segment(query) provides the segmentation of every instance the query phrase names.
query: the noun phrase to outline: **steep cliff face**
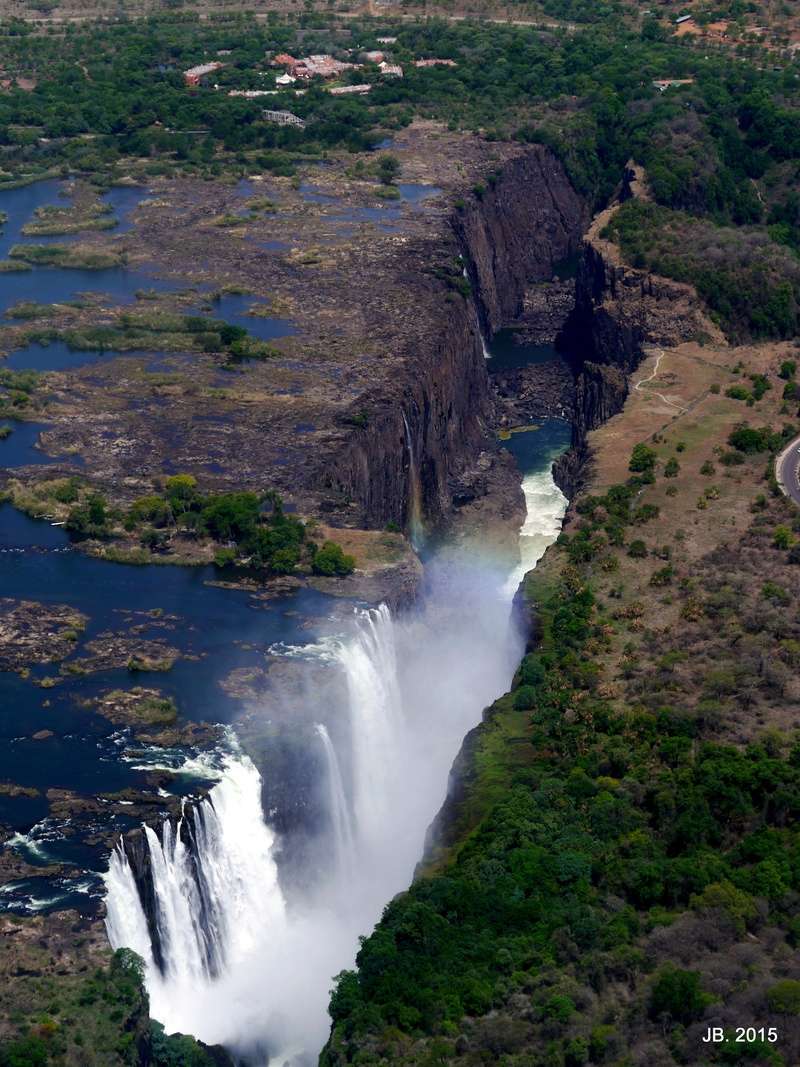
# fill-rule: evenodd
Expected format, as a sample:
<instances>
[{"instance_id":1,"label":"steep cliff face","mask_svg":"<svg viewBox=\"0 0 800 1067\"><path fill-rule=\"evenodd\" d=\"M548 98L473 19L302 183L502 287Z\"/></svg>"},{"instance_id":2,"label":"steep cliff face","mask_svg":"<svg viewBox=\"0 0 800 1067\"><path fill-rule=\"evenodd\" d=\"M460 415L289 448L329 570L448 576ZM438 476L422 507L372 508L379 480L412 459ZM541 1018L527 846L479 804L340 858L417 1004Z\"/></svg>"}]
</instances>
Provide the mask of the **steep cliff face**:
<instances>
[{"instance_id":1,"label":"steep cliff face","mask_svg":"<svg viewBox=\"0 0 800 1067\"><path fill-rule=\"evenodd\" d=\"M451 504L449 481L480 449L493 416L493 405L472 301L448 293L442 285L442 316L432 323L426 343L409 354L390 394L384 387L360 398L359 405L364 412L365 427L353 432L337 457L334 478L337 488L359 506L365 526L378 528L391 520L407 526L417 505L433 524L446 514Z\"/></svg>"},{"instance_id":2,"label":"steep cliff face","mask_svg":"<svg viewBox=\"0 0 800 1067\"><path fill-rule=\"evenodd\" d=\"M572 449L556 465L556 481L567 494L572 496L580 484L586 454L585 435L622 410L628 394L628 379L642 361L645 345L672 346L704 336L724 344L721 332L707 317L695 291L690 287L625 265L621 260L618 248L600 236L616 207L611 207L595 219L584 241L576 282L575 305L559 340L573 368L576 380Z\"/></svg>"},{"instance_id":3,"label":"steep cliff face","mask_svg":"<svg viewBox=\"0 0 800 1067\"><path fill-rule=\"evenodd\" d=\"M704 333L718 334L716 327L707 320L694 290L690 287L625 265L620 261L618 249L598 234L610 213L604 212L592 226L584 243L577 276L575 305L565 332L567 339L587 349L589 358L601 364L613 364L628 374L639 364L643 344L675 345Z\"/></svg>"},{"instance_id":4,"label":"steep cliff face","mask_svg":"<svg viewBox=\"0 0 800 1067\"><path fill-rule=\"evenodd\" d=\"M392 394L384 387L360 399L365 425L352 433L336 458L330 484L360 510L364 524L375 527L394 521L409 526L417 506L430 524L437 525L450 511L460 475L478 458L496 414L486 368L481 333L493 332L520 311L527 285L552 276L554 264L577 248L588 220L586 206L572 187L560 162L543 146L535 146L507 162L502 169L488 177L481 195L464 192L463 207L454 211L447 226L436 238L436 247L452 265L462 257L472 292L467 296L428 273L419 280L426 294L440 294L424 336L407 354Z\"/></svg>"},{"instance_id":5,"label":"steep cliff face","mask_svg":"<svg viewBox=\"0 0 800 1067\"><path fill-rule=\"evenodd\" d=\"M587 205L572 187L560 162L546 147L536 146L506 164L500 172L489 176L486 189L479 198L474 196L454 215L453 226L463 249L481 323L492 334L520 312L526 288L533 282L551 279L557 263L576 250L589 221Z\"/></svg>"}]
</instances>

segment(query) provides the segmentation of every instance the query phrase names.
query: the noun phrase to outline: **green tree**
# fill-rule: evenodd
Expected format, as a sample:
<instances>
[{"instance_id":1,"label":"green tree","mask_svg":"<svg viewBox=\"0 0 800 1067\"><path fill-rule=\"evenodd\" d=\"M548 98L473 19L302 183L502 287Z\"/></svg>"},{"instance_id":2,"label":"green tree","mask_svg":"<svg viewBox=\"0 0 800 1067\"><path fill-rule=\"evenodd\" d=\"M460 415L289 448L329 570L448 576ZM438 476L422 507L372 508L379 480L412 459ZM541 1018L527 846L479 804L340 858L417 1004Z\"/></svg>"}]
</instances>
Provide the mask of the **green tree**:
<instances>
[{"instance_id":1,"label":"green tree","mask_svg":"<svg viewBox=\"0 0 800 1067\"><path fill-rule=\"evenodd\" d=\"M668 1015L676 1022L686 1025L701 1017L706 1008L714 999L702 990L701 975L697 972L668 967L657 978L652 987L650 999L650 1015L657 1019L663 1015Z\"/></svg>"},{"instance_id":2,"label":"green tree","mask_svg":"<svg viewBox=\"0 0 800 1067\"><path fill-rule=\"evenodd\" d=\"M768 990L767 999L770 1010L780 1014L800 1015L800 981L792 979L785 979L775 984Z\"/></svg>"},{"instance_id":3,"label":"green tree","mask_svg":"<svg viewBox=\"0 0 800 1067\"><path fill-rule=\"evenodd\" d=\"M344 576L352 573L355 567L355 560L353 556L345 554L339 544L328 540L314 554L312 565L314 573L326 576Z\"/></svg>"},{"instance_id":4,"label":"green tree","mask_svg":"<svg viewBox=\"0 0 800 1067\"><path fill-rule=\"evenodd\" d=\"M396 156L389 154L385 154L379 157L377 165L378 173L380 179L383 184L388 185L392 184L401 171L401 165L399 160Z\"/></svg>"},{"instance_id":5,"label":"green tree","mask_svg":"<svg viewBox=\"0 0 800 1067\"><path fill-rule=\"evenodd\" d=\"M636 473L643 473L652 472L655 466L657 457L657 453L651 448L640 442L633 448L629 464L629 471Z\"/></svg>"}]
</instances>

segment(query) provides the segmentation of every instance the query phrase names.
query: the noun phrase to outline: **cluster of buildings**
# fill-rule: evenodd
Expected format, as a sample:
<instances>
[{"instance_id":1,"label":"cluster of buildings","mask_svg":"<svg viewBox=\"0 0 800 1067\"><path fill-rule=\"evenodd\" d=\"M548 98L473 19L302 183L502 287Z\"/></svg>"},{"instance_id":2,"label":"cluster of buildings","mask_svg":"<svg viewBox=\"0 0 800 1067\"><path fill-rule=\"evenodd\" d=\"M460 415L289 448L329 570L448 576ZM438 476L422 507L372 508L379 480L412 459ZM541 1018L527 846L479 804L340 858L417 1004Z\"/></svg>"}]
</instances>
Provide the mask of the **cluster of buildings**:
<instances>
[{"instance_id":1,"label":"cluster of buildings","mask_svg":"<svg viewBox=\"0 0 800 1067\"><path fill-rule=\"evenodd\" d=\"M274 56L272 66L284 67L284 73L276 78L276 85L287 86L299 80L309 80L315 77L326 79L336 78L346 71L360 68L363 64L339 61L329 54L313 55L299 59L285 53ZM389 77L403 77L403 70L401 66L388 61L384 52L374 50L366 52L364 58L369 62L377 65L382 75Z\"/></svg>"},{"instance_id":2,"label":"cluster of buildings","mask_svg":"<svg viewBox=\"0 0 800 1067\"><path fill-rule=\"evenodd\" d=\"M211 74L224 67L224 63L216 61L195 66L183 72L185 83L189 86L197 86L205 76Z\"/></svg>"},{"instance_id":3,"label":"cluster of buildings","mask_svg":"<svg viewBox=\"0 0 800 1067\"><path fill-rule=\"evenodd\" d=\"M695 83L693 78L673 78L671 79L657 79L652 82L653 86L662 93L670 88L674 88Z\"/></svg>"},{"instance_id":4,"label":"cluster of buildings","mask_svg":"<svg viewBox=\"0 0 800 1067\"><path fill-rule=\"evenodd\" d=\"M340 61L327 54L318 54L298 59L288 54L284 53L276 56L272 61L272 65L284 67L285 73L292 78L308 80L314 77L331 78L337 77L346 71L358 67L353 63Z\"/></svg>"},{"instance_id":5,"label":"cluster of buildings","mask_svg":"<svg viewBox=\"0 0 800 1067\"><path fill-rule=\"evenodd\" d=\"M27 92L33 91L37 85L37 78L8 75L3 71L0 71L0 91L11 91L14 87Z\"/></svg>"},{"instance_id":6,"label":"cluster of buildings","mask_svg":"<svg viewBox=\"0 0 800 1067\"><path fill-rule=\"evenodd\" d=\"M317 77L327 80L336 79L347 71L361 68L364 64L338 60L329 54L317 54L297 58L285 52L275 56L270 63L274 67L283 68L283 73L276 76L275 83L278 89L286 88L298 82L307 82ZM402 78L404 74L402 66L391 61L383 50L369 50L362 55L365 62L376 65L382 76ZM226 66L223 62L213 61L194 66L182 73L187 86L197 87L203 79ZM332 86L329 90L333 95L361 95L369 92L373 86L368 84ZM416 68L426 68L439 66L456 67L456 62L450 59L429 58L413 61ZM250 99L274 94L275 90L243 90L231 89L227 95ZM380 44L390 45L397 43L397 37L382 37L377 39ZM229 50L221 50L217 55L228 55ZM304 91L299 89L295 92L299 95Z\"/></svg>"}]
</instances>

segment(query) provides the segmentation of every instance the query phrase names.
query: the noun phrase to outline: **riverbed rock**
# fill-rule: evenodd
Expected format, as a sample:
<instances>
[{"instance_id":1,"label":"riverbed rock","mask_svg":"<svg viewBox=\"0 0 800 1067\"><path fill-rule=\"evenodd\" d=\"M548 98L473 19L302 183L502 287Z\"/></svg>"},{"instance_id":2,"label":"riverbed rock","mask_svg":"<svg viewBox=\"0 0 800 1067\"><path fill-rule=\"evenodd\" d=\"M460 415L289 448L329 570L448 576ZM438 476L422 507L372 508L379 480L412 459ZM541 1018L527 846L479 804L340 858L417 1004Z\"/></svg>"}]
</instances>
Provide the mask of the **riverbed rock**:
<instances>
[{"instance_id":1,"label":"riverbed rock","mask_svg":"<svg viewBox=\"0 0 800 1067\"><path fill-rule=\"evenodd\" d=\"M159 726L173 723L177 715L177 709L173 700L165 695L158 689L142 687L135 687L128 691L116 689L105 692L90 702L90 706L99 714L115 724L138 726Z\"/></svg>"},{"instance_id":2,"label":"riverbed rock","mask_svg":"<svg viewBox=\"0 0 800 1067\"><path fill-rule=\"evenodd\" d=\"M62 673L91 673L99 671L126 668L131 672L144 671L168 671L184 653L163 641L143 639L126 633L105 632L85 645L81 656L61 665Z\"/></svg>"},{"instance_id":3,"label":"riverbed rock","mask_svg":"<svg viewBox=\"0 0 800 1067\"><path fill-rule=\"evenodd\" d=\"M23 668L27 665L45 663L62 660L73 652L80 633L85 628L88 617L70 606L63 604L47 605L33 601L0 598L0 670L13 670Z\"/></svg>"}]
</instances>

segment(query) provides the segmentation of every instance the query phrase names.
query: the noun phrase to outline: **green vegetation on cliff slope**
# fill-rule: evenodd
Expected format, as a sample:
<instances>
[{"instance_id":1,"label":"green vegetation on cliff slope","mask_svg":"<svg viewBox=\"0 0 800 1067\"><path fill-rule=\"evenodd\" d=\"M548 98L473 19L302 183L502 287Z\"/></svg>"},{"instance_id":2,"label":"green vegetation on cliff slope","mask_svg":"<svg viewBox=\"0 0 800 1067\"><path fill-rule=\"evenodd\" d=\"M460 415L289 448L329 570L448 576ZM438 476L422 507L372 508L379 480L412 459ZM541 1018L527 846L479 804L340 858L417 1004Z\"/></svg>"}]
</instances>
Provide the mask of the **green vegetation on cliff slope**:
<instances>
[{"instance_id":1,"label":"green vegetation on cliff slope","mask_svg":"<svg viewBox=\"0 0 800 1067\"><path fill-rule=\"evenodd\" d=\"M681 441L681 461L659 463L656 448L635 448L630 480L580 501L578 519L526 585L538 618L538 645L523 660L511 692L496 702L471 740L473 776L441 828L450 843L408 891L390 903L374 933L363 941L355 970L340 974L331 1001L334 1032L320 1062L407 1065L504 1063L508 1067L578 1067L585 1064L745 1063L790 1067L800 1056L800 963L800 734L765 728L769 718L798 705L791 675L800 645L794 558L787 549L800 535L800 516L782 497L754 494L752 528L693 565L679 563L670 545L648 546L665 533L658 507L640 500L665 475L673 487L693 454ZM772 450L791 435L740 427L724 443L755 486ZM743 1023L776 1028L778 1041L758 1036L735 1047L703 1045L701 1037L710 1019L731 1029ZM613 583L626 555L626 567L650 570L654 615ZM728 719L744 700L749 705L749 739L734 739ZM677 606L681 623L662 632L657 615ZM720 496L719 488L702 499L705 510Z\"/></svg>"},{"instance_id":2,"label":"green vegetation on cliff slope","mask_svg":"<svg viewBox=\"0 0 800 1067\"><path fill-rule=\"evenodd\" d=\"M796 334L800 325L800 259L795 249L776 242L767 230L753 226L740 227L716 225L711 221L650 203L631 200L621 206L602 235L619 243L627 261L633 265L693 285L732 341L766 337L788 338Z\"/></svg>"},{"instance_id":3,"label":"green vegetation on cliff slope","mask_svg":"<svg viewBox=\"0 0 800 1067\"><path fill-rule=\"evenodd\" d=\"M148 998L143 988L142 961L127 949L118 950L108 960L109 950L103 950L103 959L86 960L76 973L65 975L58 970L51 954L57 942L49 942L46 924L32 944L22 922L9 917L2 936L16 940L17 963L24 979L6 983L0 997L3 1024L0 1033L0 1067L138 1067L141 1063L156 1067L221 1067L230 1062L224 1052L216 1056L189 1036L163 1034L163 1028L148 1019Z\"/></svg>"}]
</instances>

